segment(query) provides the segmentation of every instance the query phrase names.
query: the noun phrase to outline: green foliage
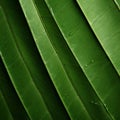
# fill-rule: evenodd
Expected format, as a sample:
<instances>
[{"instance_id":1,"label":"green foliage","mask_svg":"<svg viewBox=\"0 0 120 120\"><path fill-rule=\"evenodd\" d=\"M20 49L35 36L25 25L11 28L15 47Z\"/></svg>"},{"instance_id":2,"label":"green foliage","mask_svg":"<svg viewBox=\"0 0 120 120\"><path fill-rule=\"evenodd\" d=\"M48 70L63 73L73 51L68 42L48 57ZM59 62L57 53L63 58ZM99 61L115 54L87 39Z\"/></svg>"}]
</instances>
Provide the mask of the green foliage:
<instances>
[{"instance_id":1,"label":"green foliage","mask_svg":"<svg viewBox=\"0 0 120 120\"><path fill-rule=\"evenodd\" d=\"M120 120L120 109L119 105L120 93L120 82L119 78L120 68L120 57L119 52L120 48L119 44L120 32L120 22L119 0L106 0L108 1L100 0L93 0L89 1L85 0L77 0L77 2L73 0L14 0L10 1L6 0L0 0L0 51L0 119L3 120L31 120L70 120L68 119L77 120Z\"/></svg>"}]
</instances>

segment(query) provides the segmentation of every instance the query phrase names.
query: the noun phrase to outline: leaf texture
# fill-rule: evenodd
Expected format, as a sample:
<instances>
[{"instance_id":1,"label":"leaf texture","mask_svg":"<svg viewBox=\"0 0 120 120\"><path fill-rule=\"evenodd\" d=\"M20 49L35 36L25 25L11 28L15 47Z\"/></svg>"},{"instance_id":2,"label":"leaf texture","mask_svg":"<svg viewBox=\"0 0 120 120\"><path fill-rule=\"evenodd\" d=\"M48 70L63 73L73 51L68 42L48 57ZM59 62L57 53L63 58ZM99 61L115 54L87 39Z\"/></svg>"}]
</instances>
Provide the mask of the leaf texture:
<instances>
[{"instance_id":1,"label":"leaf texture","mask_svg":"<svg viewBox=\"0 0 120 120\"><path fill-rule=\"evenodd\" d=\"M88 20L89 23L98 39L105 51L109 57L111 61L116 69L119 75L120 71L120 65L119 63L120 59L119 55L117 51L119 51L120 49L119 43L120 33L119 35L120 31L119 27L120 25L120 11L119 11L117 6L115 5L114 1L107 1L101 0L89 2L85 0L84 3L82 0L78 0L78 2L85 15ZM118 2L116 1L117 4L119 4ZM109 19L109 23L108 21ZM98 29L99 28L101 29Z\"/></svg>"},{"instance_id":2,"label":"leaf texture","mask_svg":"<svg viewBox=\"0 0 120 120\"><path fill-rule=\"evenodd\" d=\"M24 21L24 18L21 11L20 11L18 15L18 10L16 9L20 9L20 7L13 2L14 6L10 6L11 1L9 4L2 2L2 7L3 5L5 9L6 7L10 8L6 10L7 18L8 19L12 30L16 39L15 40L16 45L18 48L24 62L31 75L32 81L34 82L35 86L38 90L42 97L47 107L47 108L54 119L57 117L57 118L62 119L69 119L69 118L63 106L61 101L60 101L58 96L51 81L47 72L39 55L31 35ZM13 20L15 19L18 19L16 18L20 17L18 21ZM24 26L24 30L20 28L22 27L20 26ZM25 36L22 35L25 34ZM42 114L39 115L42 116ZM18 16L15 15L17 14ZM14 8L14 12L13 10ZM57 108L57 112L56 110ZM13 18L14 16L14 19Z\"/></svg>"},{"instance_id":3,"label":"leaf texture","mask_svg":"<svg viewBox=\"0 0 120 120\"><path fill-rule=\"evenodd\" d=\"M117 113L118 108L116 103L119 103L118 99L117 99L114 97L112 101L114 103L110 103L109 99L111 99L111 96L116 96L117 97L119 96L119 92L117 92L117 90L119 91L120 87L119 78L118 74L117 74L109 60L99 44L96 40L97 40L86 22L84 17L79 8L75 7L74 6L75 2L72 1L72 0L68 2L64 1L65 2L57 1L53 2L50 0L46 0L46 4L47 3L49 8L65 39L78 62L81 67L85 73L91 84L96 91L96 92L103 102L106 107L106 108L111 115L110 115L114 120L114 116L116 116L118 118L119 115L115 113ZM60 7L64 5L65 7L62 8ZM74 18L70 19L72 15L73 17ZM115 81L115 79L117 81L117 85ZM114 85L112 84L115 84L115 87L113 87ZM116 91L117 93L116 95L115 95ZM69 27L68 25L69 23ZM111 91L110 89L111 87ZM116 104L116 108L115 106ZM112 115L111 113L112 111Z\"/></svg>"},{"instance_id":4,"label":"leaf texture","mask_svg":"<svg viewBox=\"0 0 120 120\"><path fill-rule=\"evenodd\" d=\"M12 0L14 1L6 0L0 0L0 74L0 120L10 120L14 119L17 120L21 119L26 120L100 120L120 120L120 114L119 102L120 96L119 89L120 91L119 64L119 36L119 0L111 0L106 1L102 0L93 0L89 1L85 0L77 0L77 2L73 0L61 0L57 1L49 0Z\"/></svg>"},{"instance_id":5,"label":"leaf texture","mask_svg":"<svg viewBox=\"0 0 120 120\"><path fill-rule=\"evenodd\" d=\"M7 104L6 104L3 96L1 92L0 93L0 109L1 117L0 115L1 119L8 120L13 120L11 113L9 111Z\"/></svg>"},{"instance_id":6,"label":"leaf texture","mask_svg":"<svg viewBox=\"0 0 120 120\"><path fill-rule=\"evenodd\" d=\"M36 10L36 8L33 1L29 1L30 5L29 8L33 10L31 11L30 12L28 8L27 7L27 0L26 2L21 0L20 2L23 9L25 15L28 21L29 27L30 25L31 30L39 51L46 66L50 75L57 90L65 106L68 111L71 118L73 118L77 119L81 117L81 119L90 119L90 118L83 105L81 101L74 90L74 89L69 81L69 79L67 75L66 75L60 60L59 60L58 56L52 46L46 33L45 34L45 29L43 27L42 22L41 22L38 14ZM34 22L34 19L31 18L30 14L34 15L35 18L37 22ZM79 112L71 112L75 110L73 109L78 109ZM39 26L37 30L34 28L37 26ZM39 32L41 35L42 36L38 36ZM55 67L52 67L52 65L53 63ZM44 45L46 45L46 50L44 46ZM72 106L73 110L69 108L71 108ZM69 94L70 93L72 94Z\"/></svg>"}]
</instances>

